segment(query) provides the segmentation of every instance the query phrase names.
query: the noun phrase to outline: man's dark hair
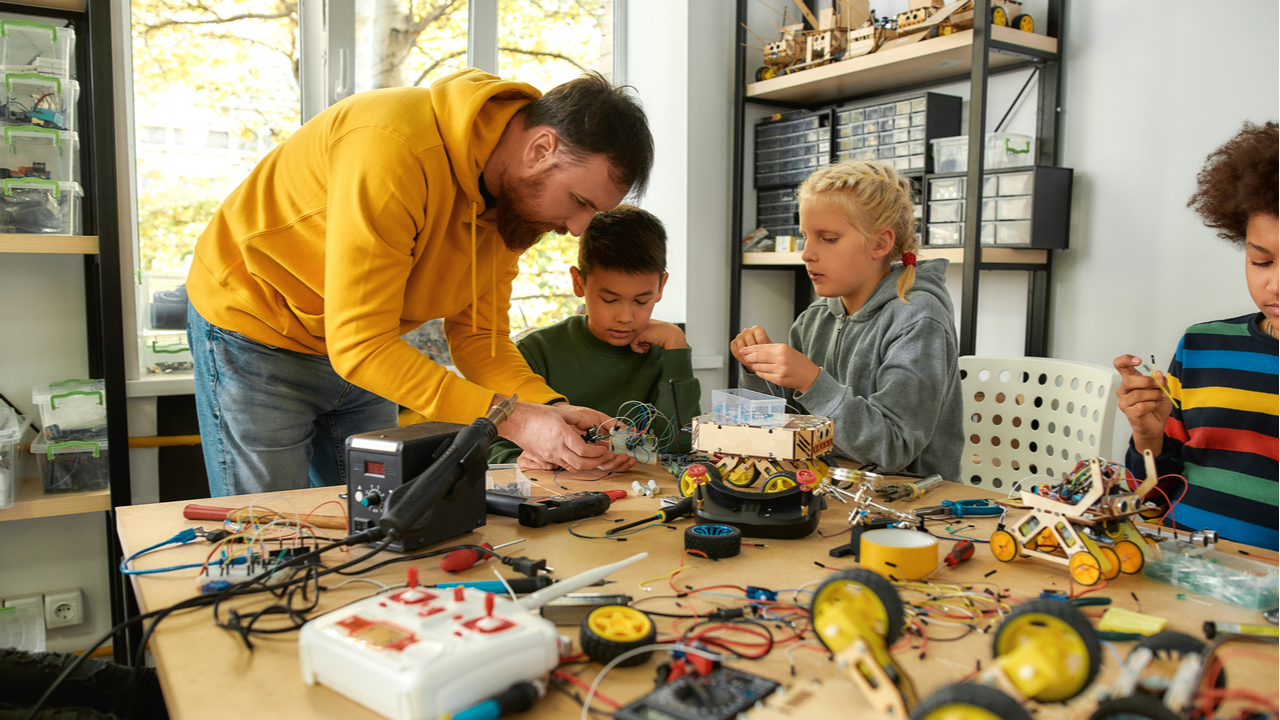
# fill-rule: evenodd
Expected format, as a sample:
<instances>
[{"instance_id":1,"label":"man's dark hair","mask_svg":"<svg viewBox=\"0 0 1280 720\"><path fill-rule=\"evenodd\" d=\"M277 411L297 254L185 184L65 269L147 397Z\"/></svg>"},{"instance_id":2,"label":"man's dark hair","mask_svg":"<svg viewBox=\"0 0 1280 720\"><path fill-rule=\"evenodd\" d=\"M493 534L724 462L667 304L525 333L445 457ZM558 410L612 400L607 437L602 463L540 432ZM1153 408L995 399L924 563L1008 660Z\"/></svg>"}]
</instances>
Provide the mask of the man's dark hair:
<instances>
[{"instance_id":1,"label":"man's dark hair","mask_svg":"<svg viewBox=\"0 0 1280 720\"><path fill-rule=\"evenodd\" d=\"M584 278L597 270L608 270L636 275L651 274L661 275L666 272L666 235L664 226L654 215L634 206L622 205L612 210L595 214L580 239L577 268Z\"/></svg>"},{"instance_id":2,"label":"man's dark hair","mask_svg":"<svg viewBox=\"0 0 1280 720\"><path fill-rule=\"evenodd\" d=\"M645 114L638 100L623 87L615 87L599 73L593 71L553 88L540 98L522 108L518 114L522 117L525 128L548 126L556 131L570 156L581 161L591 154L603 154L609 162L611 179L620 187L629 187L635 196L642 196L646 190L654 156L654 145Z\"/></svg>"},{"instance_id":3,"label":"man's dark hair","mask_svg":"<svg viewBox=\"0 0 1280 720\"><path fill-rule=\"evenodd\" d=\"M1280 171L1280 136L1275 122L1268 122L1261 126L1246 121L1238 134L1210 154L1197 177L1197 188L1187 204L1202 217L1205 226L1218 230L1219 237L1241 247L1246 244L1246 230L1250 216L1259 213L1275 215L1280 197L1278 178Z\"/></svg>"}]
</instances>

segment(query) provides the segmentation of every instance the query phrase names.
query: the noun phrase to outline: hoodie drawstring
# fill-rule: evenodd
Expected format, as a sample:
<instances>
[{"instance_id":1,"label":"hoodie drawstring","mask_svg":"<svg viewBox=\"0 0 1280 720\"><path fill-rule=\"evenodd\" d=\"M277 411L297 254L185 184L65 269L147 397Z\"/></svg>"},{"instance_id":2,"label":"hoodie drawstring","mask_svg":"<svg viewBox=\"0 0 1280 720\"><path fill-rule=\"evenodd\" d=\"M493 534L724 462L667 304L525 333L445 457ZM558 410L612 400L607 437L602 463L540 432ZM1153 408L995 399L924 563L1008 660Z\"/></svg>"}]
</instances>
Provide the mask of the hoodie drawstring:
<instances>
[{"instance_id":1,"label":"hoodie drawstring","mask_svg":"<svg viewBox=\"0 0 1280 720\"><path fill-rule=\"evenodd\" d=\"M472 213L471 228L471 293L472 327L473 332L477 329L476 320L479 310L476 306L478 301L476 279L477 245L476 225L478 220L477 207L478 203L472 201L471 206ZM490 332L491 346L491 357L496 357L496 299L491 299L491 328ZM496 287L496 257L491 260L491 290Z\"/></svg>"}]
</instances>

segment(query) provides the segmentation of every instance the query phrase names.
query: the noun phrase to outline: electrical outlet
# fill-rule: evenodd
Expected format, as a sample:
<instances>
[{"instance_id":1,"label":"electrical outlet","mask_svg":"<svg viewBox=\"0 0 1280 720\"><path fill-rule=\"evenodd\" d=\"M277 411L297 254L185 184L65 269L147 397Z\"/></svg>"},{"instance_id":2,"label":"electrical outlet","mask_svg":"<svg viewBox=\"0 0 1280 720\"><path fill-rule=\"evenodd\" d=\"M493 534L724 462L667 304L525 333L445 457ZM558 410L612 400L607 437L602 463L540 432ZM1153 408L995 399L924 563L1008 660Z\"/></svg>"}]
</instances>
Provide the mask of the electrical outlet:
<instances>
[{"instance_id":1,"label":"electrical outlet","mask_svg":"<svg viewBox=\"0 0 1280 720\"><path fill-rule=\"evenodd\" d=\"M84 622L84 615L82 594L80 589L67 590L45 593L45 623L48 630L80 624Z\"/></svg>"}]
</instances>

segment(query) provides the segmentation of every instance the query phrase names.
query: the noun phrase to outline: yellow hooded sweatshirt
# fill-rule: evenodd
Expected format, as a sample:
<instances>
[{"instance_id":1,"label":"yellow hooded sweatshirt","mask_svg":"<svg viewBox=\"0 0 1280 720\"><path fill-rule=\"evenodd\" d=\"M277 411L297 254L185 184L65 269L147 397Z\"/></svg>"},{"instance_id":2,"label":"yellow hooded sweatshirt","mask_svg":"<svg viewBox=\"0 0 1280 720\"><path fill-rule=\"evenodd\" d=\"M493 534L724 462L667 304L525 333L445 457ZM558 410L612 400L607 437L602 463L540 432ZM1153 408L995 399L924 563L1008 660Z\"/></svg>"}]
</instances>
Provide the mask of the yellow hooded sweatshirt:
<instances>
[{"instance_id":1,"label":"yellow hooded sweatshirt","mask_svg":"<svg viewBox=\"0 0 1280 720\"><path fill-rule=\"evenodd\" d=\"M363 92L341 101L314 118L267 155L224 202L198 241L186 287L193 305L209 323L274 347L327 356L337 374L353 384L437 420L466 423L485 413L494 393L517 394L524 400L542 404L561 397L530 369L509 338L509 303L519 255L506 249L493 223L476 217L486 211L478 178L509 120L541 93L525 83L508 82L471 68L444 78L429 88L399 88ZM401 339L401 335L434 318L443 318L453 360L467 380L450 373Z\"/></svg>"}]
</instances>

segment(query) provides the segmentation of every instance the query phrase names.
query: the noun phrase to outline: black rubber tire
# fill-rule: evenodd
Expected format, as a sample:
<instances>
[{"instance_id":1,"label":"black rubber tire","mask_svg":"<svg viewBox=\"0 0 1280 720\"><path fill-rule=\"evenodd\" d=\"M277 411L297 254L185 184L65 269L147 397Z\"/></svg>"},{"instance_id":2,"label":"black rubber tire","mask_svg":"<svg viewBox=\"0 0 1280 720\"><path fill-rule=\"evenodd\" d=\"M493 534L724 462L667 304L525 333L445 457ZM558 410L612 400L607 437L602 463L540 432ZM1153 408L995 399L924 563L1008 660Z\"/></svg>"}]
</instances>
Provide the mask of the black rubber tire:
<instances>
[{"instance_id":1,"label":"black rubber tire","mask_svg":"<svg viewBox=\"0 0 1280 720\"><path fill-rule=\"evenodd\" d=\"M1139 693L1135 695L1107 700L1100 703L1096 711L1090 716L1089 720L1136 720L1140 718L1146 720L1182 720L1182 716L1170 710L1158 699L1152 696Z\"/></svg>"},{"instance_id":2,"label":"black rubber tire","mask_svg":"<svg viewBox=\"0 0 1280 720\"><path fill-rule=\"evenodd\" d=\"M1196 637L1176 631L1167 630L1142 638L1135 644L1134 649L1145 647L1151 650L1157 659L1180 661L1184 655L1195 653L1204 658L1208 649L1208 645ZM1219 674L1215 684L1216 688L1225 688L1227 684L1226 672L1224 668Z\"/></svg>"},{"instance_id":3,"label":"black rubber tire","mask_svg":"<svg viewBox=\"0 0 1280 720\"><path fill-rule=\"evenodd\" d=\"M999 657L1001 641L1012 620L1027 614L1041 614L1048 615L1061 621L1080 637L1085 646L1088 658L1088 668L1085 680L1080 688L1070 697L1055 702L1065 702L1078 695L1089 687L1096 677L1102 663L1102 652L1100 640L1095 629L1088 619L1077 608L1066 601L1037 599L1025 603L1008 614L997 629L993 637L992 646L993 657ZM1032 698L1040 702L1051 702L1036 698Z\"/></svg>"},{"instance_id":4,"label":"black rubber tire","mask_svg":"<svg viewBox=\"0 0 1280 720\"><path fill-rule=\"evenodd\" d=\"M1010 21L1010 27L1014 29L1022 30L1022 21L1025 19L1032 21L1032 28L1026 32L1034 32L1034 21L1030 15L1024 13L1014 16Z\"/></svg>"},{"instance_id":5,"label":"black rubber tire","mask_svg":"<svg viewBox=\"0 0 1280 720\"><path fill-rule=\"evenodd\" d=\"M994 687L972 683L961 683L942 688L924 699L910 714L910 720L926 720L934 711L941 710L950 706L969 706L979 708L992 713L1003 720L1032 720L1031 716L1025 708L1011 697Z\"/></svg>"},{"instance_id":6,"label":"black rubber tire","mask_svg":"<svg viewBox=\"0 0 1280 720\"><path fill-rule=\"evenodd\" d=\"M656 642L657 631L651 617L641 611L625 606L602 606L585 615L580 625L579 641L584 653L591 661L605 665L629 650ZM597 612L625 607L643 616L648 622L648 629L643 638L624 642L604 637L598 634L591 625L592 618ZM645 663L652 655L652 651L639 653L619 663L616 667L629 667Z\"/></svg>"},{"instance_id":7,"label":"black rubber tire","mask_svg":"<svg viewBox=\"0 0 1280 720\"><path fill-rule=\"evenodd\" d=\"M718 559L732 557L738 555L741 549L742 533L740 529L731 526L718 524L700 524L691 526L685 530L685 549L701 551L710 559Z\"/></svg>"},{"instance_id":8,"label":"black rubber tire","mask_svg":"<svg viewBox=\"0 0 1280 720\"><path fill-rule=\"evenodd\" d=\"M764 78L765 66L760 66L762 67L758 67L755 73L755 82L761 82Z\"/></svg>"},{"instance_id":9,"label":"black rubber tire","mask_svg":"<svg viewBox=\"0 0 1280 720\"><path fill-rule=\"evenodd\" d=\"M841 571L831 576L819 586L813 595L810 608L810 617L814 617L815 609L812 603L822 596L823 592L830 584L850 582L859 584L870 590L885 608L887 623L884 633L884 642L886 646L893 646L901 636L904 625L904 607L896 588L886 579L877 573L863 568L854 568ZM819 633L815 631L823 645L834 653L839 651L827 645L826 639Z\"/></svg>"}]
</instances>

